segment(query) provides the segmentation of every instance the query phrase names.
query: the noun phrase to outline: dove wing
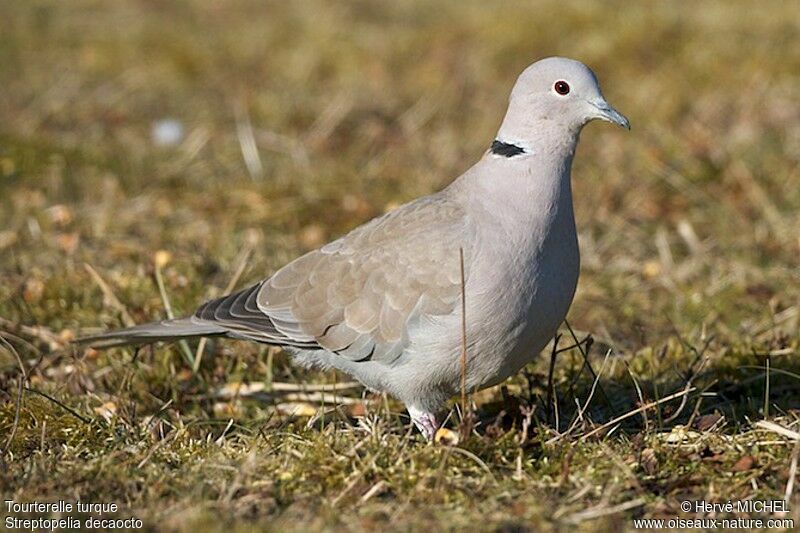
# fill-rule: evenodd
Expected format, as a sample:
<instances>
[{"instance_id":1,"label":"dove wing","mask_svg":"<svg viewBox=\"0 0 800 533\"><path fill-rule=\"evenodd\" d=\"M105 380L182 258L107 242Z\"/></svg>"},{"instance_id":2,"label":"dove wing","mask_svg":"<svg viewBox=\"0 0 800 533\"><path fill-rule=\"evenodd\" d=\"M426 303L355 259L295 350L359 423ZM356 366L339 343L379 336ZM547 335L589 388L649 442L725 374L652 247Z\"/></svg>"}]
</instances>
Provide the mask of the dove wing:
<instances>
[{"instance_id":1,"label":"dove wing","mask_svg":"<svg viewBox=\"0 0 800 533\"><path fill-rule=\"evenodd\" d=\"M228 329L233 336L304 349L324 349L351 360L391 361L400 354L407 342L409 320L417 316L433 316L453 313L460 300L461 284L459 248L463 248L467 266L474 233L463 208L440 193L407 204L364 225L328 245L299 257L262 282L242 291L205 304L195 315L195 320L218 324Z\"/></svg>"}]
</instances>

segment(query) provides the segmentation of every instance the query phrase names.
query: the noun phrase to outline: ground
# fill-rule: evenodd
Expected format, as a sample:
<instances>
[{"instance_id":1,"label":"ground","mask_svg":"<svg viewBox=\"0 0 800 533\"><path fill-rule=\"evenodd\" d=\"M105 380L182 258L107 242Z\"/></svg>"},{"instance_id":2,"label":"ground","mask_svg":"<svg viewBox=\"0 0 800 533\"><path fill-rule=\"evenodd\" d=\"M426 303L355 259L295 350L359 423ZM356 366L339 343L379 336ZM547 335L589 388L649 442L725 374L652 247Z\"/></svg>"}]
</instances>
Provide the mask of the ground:
<instances>
[{"instance_id":1,"label":"ground","mask_svg":"<svg viewBox=\"0 0 800 533\"><path fill-rule=\"evenodd\" d=\"M0 348L0 493L15 502L51 501L117 503L117 518L137 517L148 530L342 529L545 530L565 527L633 529L638 518L756 517L800 520L796 473L800 424L800 171L800 19L795 2L588 2L326 2L109 0L35 1L0 3L0 334L8 344ZM529 62L549 54L580 58L596 71L609 101L631 119L632 132L594 123L584 131L572 174L583 266L578 291L558 346L582 345L557 354L551 375L551 349L507 384L471 396L473 428L468 438L430 445L413 432L400 404L350 386L347 376L297 369L282 352L244 343L215 342L94 351L68 343L74 336L148 320L189 313L202 301L270 274L287 261L404 201L440 189L477 159L492 141L515 77ZM681 510L684 501L777 500L788 498L788 513ZM4 503L2 519L56 515L11 509ZM451 429L463 419L454 408Z\"/></svg>"}]
</instances>

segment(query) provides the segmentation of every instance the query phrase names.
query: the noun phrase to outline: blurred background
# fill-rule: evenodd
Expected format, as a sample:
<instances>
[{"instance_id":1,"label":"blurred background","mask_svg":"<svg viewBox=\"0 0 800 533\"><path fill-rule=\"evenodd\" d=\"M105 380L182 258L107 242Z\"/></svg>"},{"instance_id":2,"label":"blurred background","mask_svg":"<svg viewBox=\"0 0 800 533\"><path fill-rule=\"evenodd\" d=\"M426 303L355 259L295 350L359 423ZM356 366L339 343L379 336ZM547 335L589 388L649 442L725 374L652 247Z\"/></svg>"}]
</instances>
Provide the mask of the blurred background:
<instances>
[{"instance_id":1,"label":"blurred background","mask_svg":"<svg viewBox=\"0 0 800 533\"><path fill-rule=\"evenodd\" d=\"M573 327L613 350L617 365L608 376L640 376L646 398L657 398L702 356L705 383L744 384L727 395L732 403L708 408L725 411L734 428L744 419L729 410L757 416L796 408L796 377L778 376L765 403L763 364L796 373L800 309L800 14L794 1L625 2L617 1L458 2L187 0L7 1L0 5L0 327L28 370L28 383L81 413L130 430L137 416L160 414L169 428L181 426L169 412L198 419L232 419L245 426L274 410L268 404L215 401L204 394L231 382L330 381L334 376L292 368L283 354L243 343L218 343L103 352L70 348L67 342L79 334L165 317L165 294L176 316L192 312L200 302L268 275L289 260L406 201L444 187L479 158L492 142L517 74L534 60L556 54L580 59L596 71L608 101L631 119L632 132L594 123L584 130L572 174L583 271L569 319ZM124 473L103 473L108 457L106 426L77 443L72 419L51 402L29 393L20 419L14 413L19 364L9 348L0 348L0 434L19 426L7 447L23 458L3 479L15 494L89 494L100 487L136 508L158 500L186 509L191 497L244 504L228 476L218 492L193 489L190 474L171 474L163 461L137 470L147 446ZM302 483L264 504L260 516L305 500ZM105 457L89 469L109 485L88 486L78 457ZM341 479L315 491L329 504L350 481L343 466ZM430 501L402 483L387 481L400 501ZM45 481L58 460L64 482ZM632 388L619 395L619 405L633 405ZM263 478L272 479L278 466L263 464ZM70 460L52 450L75 445ZM151 488L124 486L122 479L137 479ZM480 404L500 397L495 389L478 398ZM573 374L559 369L558 383L570 383ZM24 484L22 471L42 469ZM51 419L47 437L37 420ZM175 451L175 464L193 460Z\"/></svg>"}]
</instances>

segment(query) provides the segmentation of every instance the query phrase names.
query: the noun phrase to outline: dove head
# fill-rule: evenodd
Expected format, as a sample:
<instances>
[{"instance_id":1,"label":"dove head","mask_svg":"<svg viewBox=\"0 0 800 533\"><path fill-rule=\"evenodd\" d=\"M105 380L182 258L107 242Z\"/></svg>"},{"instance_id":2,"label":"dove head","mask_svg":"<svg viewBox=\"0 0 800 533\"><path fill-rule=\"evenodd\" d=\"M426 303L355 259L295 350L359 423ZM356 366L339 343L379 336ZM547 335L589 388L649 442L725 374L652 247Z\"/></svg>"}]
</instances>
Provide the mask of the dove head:
<instances>
[{"instance_id":1,"label":"dove head","mask_svg":"<svg viewBox=\"0 0 800 533\"><path fill-rule=\"evenodd\" d=\"M517 145L534 147L546 137L552 140L575 140L583 126L596 118L613 123L630 130L629 121L608 103L603 96L594 73L581 62L565 58L551 57L539 61L526 68L519 77L511 93L508 110L498 134L498 141Z\"/></svg>"}]
</instances>

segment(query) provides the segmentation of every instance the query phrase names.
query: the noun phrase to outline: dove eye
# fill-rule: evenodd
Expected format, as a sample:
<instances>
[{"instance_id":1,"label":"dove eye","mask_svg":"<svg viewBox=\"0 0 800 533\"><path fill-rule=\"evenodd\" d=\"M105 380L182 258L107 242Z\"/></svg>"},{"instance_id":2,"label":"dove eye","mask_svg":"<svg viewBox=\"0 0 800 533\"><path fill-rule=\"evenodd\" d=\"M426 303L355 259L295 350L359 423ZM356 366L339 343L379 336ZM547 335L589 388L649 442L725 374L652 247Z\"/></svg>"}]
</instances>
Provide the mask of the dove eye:
<instances>
[{"instance_id":1,"label":"dove eye","mask_svg":"<svg viewBox=\"0 0 800 533\"><path fill-rule=\"evenodd\" d=\"M562 80L555 82L554 89L558 95L567 95L570 91L570 87L568 83Z\"/></svg>"}]
</instances>

